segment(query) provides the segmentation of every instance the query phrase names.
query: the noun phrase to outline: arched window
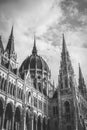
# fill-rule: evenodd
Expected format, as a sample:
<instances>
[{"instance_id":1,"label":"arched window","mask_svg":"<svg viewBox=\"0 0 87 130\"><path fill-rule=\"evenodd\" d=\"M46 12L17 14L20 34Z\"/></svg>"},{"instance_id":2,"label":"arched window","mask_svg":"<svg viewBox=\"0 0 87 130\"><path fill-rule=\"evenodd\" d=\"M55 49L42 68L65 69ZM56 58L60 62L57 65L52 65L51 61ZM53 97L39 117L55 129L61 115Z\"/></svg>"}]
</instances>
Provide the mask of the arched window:
<instances>
[{"instance_id":1,"label":"arched window","mask_svg":"<svg viewBox=\"0 0 87 130\"><path fill-rule=\"evenodd\" d=\"M65 113L70 113L70 105L68 101L67 101L64 103Z\"/></svg>"},{"instance_id":2,"label":"arched window","mask_svg":"<svg viewBox=\"0 0 87 130\"><path fill-rule=\"evenodd\" d=\"M4 128L7 130L11 130L12 128L12 124L13 112L12 113L13 109L12 111L12 105L9 103L8 102L5 113L5 117Z\"/></svg>"},{"instance_id":3,"label":"arched window","mask_svg":"<svg viewBox=\"0 0 87 130\"><path fill-rule=\"evenodd\" d=\"M15 96L16 91L16 87L13 83L13 96Z\"/></svg>"},{"instance_id":4,"label":"arched window","mask_svg":"<svg viewBox=\"0 0 87 130\"><path fill-rule=\"evenodd\" d=\"M2 78L1 85L1 91L3 89L4 83L4 78Z\"/></svg>"},{"instance_id":5,"label":"arched window","mask_svg":"<svg viewBox=\"0 0 87 130\"><path fill-rule=\"evenodd\" d=\"M7 80L5 80L4 87L4 91L6 91L7 84Z\"/></svg>"},{"instance_id":6,"label":"arched window","mask_svg":"<svg viewBox=\"0 0 87 130\"><path fill-rule=\"evenodd\" d=\"M21 101L23 98L23 90L21 90Z\"/></svg>"},{"instance_id":7,"label":"arched window","mask_svg":"<svg viewBox=\"0 0 87 130\"><path fill-rule=\"evenodd\" d=\"M15 113L15 119L14 130L20 130L21 117L21 113L19 107L17 107Z\"/></svg>"},{"instance_id":8,"label":"arched window","mask_svg":"<svg viewBox=\"0 0 87 130\"><path fill-rule=\"evenodd\" d=\"M13 95L13 84L11 83L10 91L10 95Z\"/></svg>"},{"instance_id":9,"label":"arched window","mask_svg":"<svg viewBox=\"0 0 87 130\"><path fill-rule=\"evenodd\" d=\"M31 94L32 93L28 92L27 100L30 104L31 102Z\"/></svg>"},{"instance_id":10,"label":"arched window","mask_svg":"<svg viewBox=\"0 0 87 130\"><path fill-rule=\"evenodd\" d=\"M38 87L40 92L42 91L41 88L41 83L38 83Z\"/></svg>"},{"instance_id":11,"label":"arched window","mask_svg":"<svg viewBox=\"0 0 87 130\"><path fill-rule=\"evenodd\" d=\"M9 82L8 88L8 92L10 95L11 83L12 82Z\"/></svg>"},{"instance_id":12,"label":"arched window","mask_svg":"<svg viewBox=\"0 0 87 130\"><path fill-rule=\"evenodd\" d=\"M21 87L19 90L19 99L21 99Z\"/></svg>"}]
</instances>

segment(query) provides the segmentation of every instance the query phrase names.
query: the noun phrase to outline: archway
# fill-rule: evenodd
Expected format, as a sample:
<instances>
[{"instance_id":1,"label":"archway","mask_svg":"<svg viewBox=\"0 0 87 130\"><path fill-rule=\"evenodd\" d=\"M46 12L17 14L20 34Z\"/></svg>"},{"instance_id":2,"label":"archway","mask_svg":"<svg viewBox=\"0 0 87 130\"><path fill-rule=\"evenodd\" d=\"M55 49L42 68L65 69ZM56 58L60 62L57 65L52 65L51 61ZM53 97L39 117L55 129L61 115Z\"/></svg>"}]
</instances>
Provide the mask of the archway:
<instances>
[{"instance_id":1,"label":"archway","mask_svg":"<svg viewBox=\"0 0 87 130\"><path fill-rule=\"evenodd\" d=\"M43 123L43 130L46 130L47 126L46 128L46 120L44 116Z\"/></svg>"},{"instance_id":2,"label":"archway","mask_svg":"<svg viewBox=\"0 0 87 130\"><path fill-rule=\"evenodd\" d=\"M1 100L0 101L0 130L2 128L2 124L3 116L3 104Z\"/></svg>"},{"instance_id":3,"label":"archway","mask_svg":"<svg viewBox=\"0 0 87 130\"><path fill-rule=\"evenodd\" d=\"M31 126L30 121L30 114L29 110L27 110L26 115L26 130L30 130L30 124Z\"/></svg>"},{"instance_id":4,"label":"archway","mask_svg":"<svg viewBox=\"0 0 87 130\"><path fill-rule=\"evenodd\" d=\"M36 119L37 121L36 117L37 119L36 114L34 114L34 124L33 122L34 127L33 125L34 130L37 130L37 124Z\"/></svg>"},{"instance_id":5,"label":"archway","mask_svg":"<svg viewBox=\"0 0 87 130\"><path fill-rule=\"evenodd\" d=\"M39 115L38 120L38 130L41 130L41 117Z\"/></svg>"},{"instance_id":6,"label":"archway","mask_svg":"<svg viewBox=\"0 0 87 130\"><path fill-rule=\"evenodd\" d=\"M15 120L14 129L16 130L20 130L21 117L21 114L20 109L21 108L17 107L15 113Z\"/></svg>"},{"instance_id":7,"label":"archway","mask_svg":"<svg viewBox=\"0 0 87 130\"><path fill-rule=\"evenodd\" d=\"M50 130L50 119L48 119L47 124L47 130Z\"/></svg>"},{"instance_id":8,"label":"archway","mask_svg":"<svg viewBox=\"0 0 87 130\"><path fill-rule=\"evenodd\" d=\"M11 130L12 128L12 118L13 118L12 105L9 103L8 102L5 113L5 117L4 128L7 130Z\"/></svg>"}]
</instances>

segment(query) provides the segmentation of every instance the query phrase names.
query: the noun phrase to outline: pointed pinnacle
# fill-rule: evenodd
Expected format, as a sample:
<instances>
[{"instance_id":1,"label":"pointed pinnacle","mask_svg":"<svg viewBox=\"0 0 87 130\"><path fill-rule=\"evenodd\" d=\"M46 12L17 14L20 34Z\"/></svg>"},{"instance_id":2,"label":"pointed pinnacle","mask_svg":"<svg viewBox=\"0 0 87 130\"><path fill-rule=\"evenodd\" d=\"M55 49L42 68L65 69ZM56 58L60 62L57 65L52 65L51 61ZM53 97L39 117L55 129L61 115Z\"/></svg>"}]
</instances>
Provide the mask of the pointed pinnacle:
<instances>
[{"instance_id":1,"label":"pointed pinnacle","mask_svg":"<svg viewBox=\"0 0 87 130\"><path fill-rule=\"evenodd\" d=\"M36 37L34 33L34 44L32 52L32 54L36 55L37 53L36 42Z\"/></svg>"}]
</instances>

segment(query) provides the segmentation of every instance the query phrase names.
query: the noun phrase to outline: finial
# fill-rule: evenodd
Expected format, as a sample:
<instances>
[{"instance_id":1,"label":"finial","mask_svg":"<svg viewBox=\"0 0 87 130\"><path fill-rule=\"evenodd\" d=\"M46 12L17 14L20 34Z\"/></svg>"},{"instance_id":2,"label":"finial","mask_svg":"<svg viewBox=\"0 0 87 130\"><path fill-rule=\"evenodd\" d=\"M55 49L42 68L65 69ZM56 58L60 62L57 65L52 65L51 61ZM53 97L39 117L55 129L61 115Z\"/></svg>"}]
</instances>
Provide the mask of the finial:
<instances>
[{"instance_id":1,"label":"finial","mask_svg":"<svg viewBox=\"0 0 87 130\"><path fill-rule=\"evenodd\" d=\"M37 53L36 42L36 37L34 33L34 44L32 52L32 54L36 55Z\"/></svg>"}]
</instances>

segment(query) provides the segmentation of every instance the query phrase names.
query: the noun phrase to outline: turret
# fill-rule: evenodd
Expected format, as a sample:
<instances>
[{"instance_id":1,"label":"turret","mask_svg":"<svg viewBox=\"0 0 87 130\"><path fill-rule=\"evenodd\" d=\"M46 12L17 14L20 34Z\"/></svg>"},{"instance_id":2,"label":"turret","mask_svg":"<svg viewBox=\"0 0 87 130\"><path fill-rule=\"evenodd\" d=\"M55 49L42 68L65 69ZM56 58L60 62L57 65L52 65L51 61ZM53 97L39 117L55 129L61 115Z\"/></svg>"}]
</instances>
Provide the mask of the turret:
<instances>
[{"instance_id":1,"label":"turret","mask_svg":"<svg viewBox=\"0 0 87 130\"><path fill-rule=\"evenodd\" d=\"M0 47L1 53L4 53L4 49L1 36L0 37Z\"/></svg>"},{"instance_id":2,"label":"turret","mask_svg":"<svg viewBox=\"0 0 87 130\"><path fill-rule=\"evenodd\" d=\"M15 54L14 44L14 40L13 31L13 27L12 25L11 33L9 37L9 39L6 47L5 52L6 53L8 58L13 60L16 61L17 57L16 52Z\"/></svg>"},{"instance_id":3,"label":"turret","mask_svg":"<svg viewBox=\"0 0 87 130\"><path fill-rule=\"evenodd\" d=\"M85 83L81 69L80 64L79 65L79 78L78 83L79 81L79 87L78 85L80 93L84 96L86 96L86 87Z\"/></svg>"}]
</instances>

